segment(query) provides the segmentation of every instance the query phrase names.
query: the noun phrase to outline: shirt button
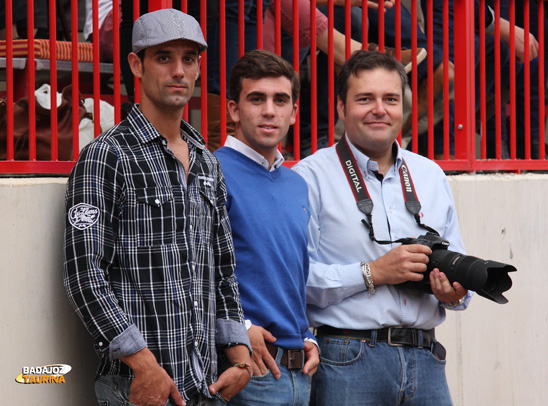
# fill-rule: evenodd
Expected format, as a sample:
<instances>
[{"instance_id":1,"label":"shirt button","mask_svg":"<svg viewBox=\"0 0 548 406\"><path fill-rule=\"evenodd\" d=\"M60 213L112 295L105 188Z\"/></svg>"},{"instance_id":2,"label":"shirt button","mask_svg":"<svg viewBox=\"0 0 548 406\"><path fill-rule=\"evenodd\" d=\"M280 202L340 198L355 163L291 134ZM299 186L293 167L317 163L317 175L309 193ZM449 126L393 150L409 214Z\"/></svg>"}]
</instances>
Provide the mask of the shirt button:
<instances>
[{"instance_id":1,"label":"shirt button","mask_svg":"<svg viewBox=\"0 0 548 406\"><path fill-rule=\"evenodd\" d=\"M160 206L160 200L158 199L155 200L156 205Z\"/></svg>"},{"instance_id":2,"label":"shirt button","mask_svg":"<svg viewBox=\"0 0 548 406\"><path fill-rule=\"evenodd\" d=\"M195 347L198 347L198 341L194 341L196 342L194 343Z\"/></svg>"},{"instance_id":3,"label":"shirt button","mask_svg":"<svg viewBox=\"0 0 548 406\"><path fill-rule=\"evenodd\" d=\"M100 342L97 344L101 347L104 345L102 344L104 343Z\"/></svg>"},{"instance_id":4,"label":"shirt button","mask_svg":"<svg viewBox=\"0 0 548 406\"><path fill-rule=\"evenodd\" d=\"M198 302L196 301L194 301L194 307L198 307Z\"/></svg>"}]
</instances>

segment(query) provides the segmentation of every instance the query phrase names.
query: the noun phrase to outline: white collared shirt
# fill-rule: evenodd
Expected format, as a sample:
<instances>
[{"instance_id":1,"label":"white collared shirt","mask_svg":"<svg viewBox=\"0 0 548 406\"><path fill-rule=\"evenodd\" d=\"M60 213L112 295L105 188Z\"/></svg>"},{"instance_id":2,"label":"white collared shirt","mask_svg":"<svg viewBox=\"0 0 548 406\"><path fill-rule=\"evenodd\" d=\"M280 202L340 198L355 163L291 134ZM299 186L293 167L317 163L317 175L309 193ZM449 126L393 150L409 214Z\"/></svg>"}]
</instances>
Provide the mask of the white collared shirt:
<instances>
[{"instance_id":1,"label":"white collared shirt","mask_svg":"<svg viewBox=\"0 0 548 406\"><path fill-rule=\"evenodd\" d=\"M250 159L254 161L264 167L271 172L279 168L284 162L284 158L280 151L276 149L276 156L273 164L269 168L269 163L267 159L262 155L244 143L233 136L228 135L224 146L231 148L241 153Z\"/></svg>"}]
</instances>

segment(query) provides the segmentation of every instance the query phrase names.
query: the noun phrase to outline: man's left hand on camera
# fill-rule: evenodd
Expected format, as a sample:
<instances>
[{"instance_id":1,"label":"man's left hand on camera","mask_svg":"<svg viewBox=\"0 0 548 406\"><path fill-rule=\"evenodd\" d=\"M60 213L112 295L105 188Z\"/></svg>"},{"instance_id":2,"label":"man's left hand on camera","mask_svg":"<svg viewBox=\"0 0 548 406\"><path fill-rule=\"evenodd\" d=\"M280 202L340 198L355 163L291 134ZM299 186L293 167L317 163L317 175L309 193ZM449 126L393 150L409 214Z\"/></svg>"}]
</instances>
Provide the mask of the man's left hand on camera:
<instances>
[{"instance_id":1,"label":"man's left hand on camera","mask_svg":"<svg viewBox=\"0 0 548 406\"><path fill-rule=\"evenodd\" d=\"M469 292L462 285L457 282L452 283L449 281L444 273L439 271L436 267L430 274L430 282L432 291L435 296L439 301L447 303L457 302Z\"/></svg>"}]
</instances>

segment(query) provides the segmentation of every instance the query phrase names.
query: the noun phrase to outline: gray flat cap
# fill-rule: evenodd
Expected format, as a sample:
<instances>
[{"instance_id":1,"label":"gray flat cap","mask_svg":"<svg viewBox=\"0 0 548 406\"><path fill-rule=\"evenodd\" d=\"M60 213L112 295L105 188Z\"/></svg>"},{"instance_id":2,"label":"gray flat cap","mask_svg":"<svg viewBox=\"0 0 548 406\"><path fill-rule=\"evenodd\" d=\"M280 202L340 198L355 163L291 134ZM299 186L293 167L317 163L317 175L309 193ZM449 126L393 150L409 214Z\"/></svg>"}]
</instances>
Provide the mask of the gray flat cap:
<instances>
[{"instance_id":1,"label":"gray flat cap","mask_svg":"<svg viewBox=\"0 0 548 406\"><path fill-rule=\"evenodd\" d=\"M204 39L200 25L195 18L176 9L161 9L143 15L135 21L132 34L132 51L135 53L152 46L158 45L172 40L183 39L195 42L197 44L200 53L207 49L207 44Z\"/></svg>"}]
</instances>

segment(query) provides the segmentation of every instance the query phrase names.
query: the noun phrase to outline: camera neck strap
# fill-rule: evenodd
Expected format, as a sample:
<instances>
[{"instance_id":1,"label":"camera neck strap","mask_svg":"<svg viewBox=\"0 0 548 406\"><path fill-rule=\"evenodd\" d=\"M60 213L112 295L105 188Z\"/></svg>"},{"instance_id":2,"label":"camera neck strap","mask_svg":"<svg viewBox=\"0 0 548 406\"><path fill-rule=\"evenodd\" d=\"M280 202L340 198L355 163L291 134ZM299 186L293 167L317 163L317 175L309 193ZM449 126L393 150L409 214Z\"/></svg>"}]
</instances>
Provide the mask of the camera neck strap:
<instances>
[{"instance_id":1,"label":"camera neck strap","mask_svg":"<svg viewBox=\"0 0 548 406\"><path fill-rule=\"evenodd\" d=\"M358 209L365 214L367 220L362 219L362 223L369 229L369 235L371 240L381 244L389 244L403 242L403 238L395 241L385 240L377 240L374 235L372 219L373 202L368 192L364 181L354 156L348 145L346 136L336 145L336 150L342 167L346 175L347 180L355 198ZM402 188L406 208L413 216L420 227L432 233L439 235L435 230L421 222L419 212L420 214L421 205L416 194L411 175L403 157L402 162L399 169Z\"/></svg>"}]
</instances>

